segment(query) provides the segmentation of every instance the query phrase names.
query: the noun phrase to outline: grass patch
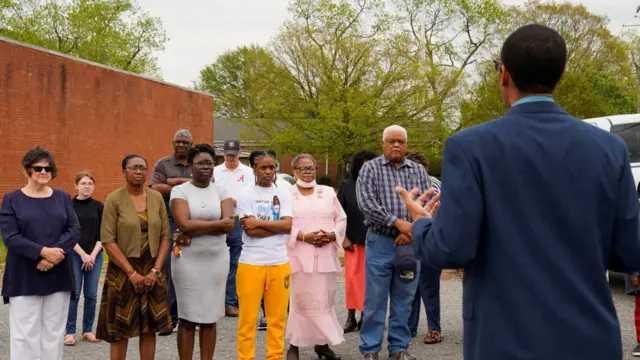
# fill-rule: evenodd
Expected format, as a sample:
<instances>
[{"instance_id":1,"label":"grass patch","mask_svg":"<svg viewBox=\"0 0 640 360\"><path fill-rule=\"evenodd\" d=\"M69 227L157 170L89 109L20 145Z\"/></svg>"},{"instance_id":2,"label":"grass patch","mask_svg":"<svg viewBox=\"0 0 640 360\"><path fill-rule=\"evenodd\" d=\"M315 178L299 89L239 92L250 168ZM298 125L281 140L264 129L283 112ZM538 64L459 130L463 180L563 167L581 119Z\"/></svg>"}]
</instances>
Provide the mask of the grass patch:
<instances>
[{"instance_id":1,"label":"grass patch","mask_svg":"<svg viewBox=\"0 0 640 360\"><path fill-rule=\"evenodd\" d=\"M0 235L0 264L4 264L6 259L6 253L7 251Z\"/></svg>"}]
</instances>

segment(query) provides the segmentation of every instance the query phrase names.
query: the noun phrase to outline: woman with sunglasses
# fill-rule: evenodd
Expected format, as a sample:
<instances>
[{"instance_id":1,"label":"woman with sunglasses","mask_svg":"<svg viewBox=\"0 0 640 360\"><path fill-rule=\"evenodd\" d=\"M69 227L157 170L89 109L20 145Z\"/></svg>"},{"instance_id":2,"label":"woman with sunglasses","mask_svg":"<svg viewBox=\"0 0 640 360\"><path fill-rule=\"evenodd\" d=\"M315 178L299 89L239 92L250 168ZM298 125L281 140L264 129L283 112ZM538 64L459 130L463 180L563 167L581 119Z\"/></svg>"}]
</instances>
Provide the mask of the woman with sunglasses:
<instances>
[{"instance_id":1,"label":"woman with sunglasses","mask_svg":"<svg viewBox=\"0 0 640 360\"><path fill-rule=\"evenodd\" d=\"M65 346L72 346L76 344L75 333L76 335L77 310L81 292L84 292L84 309L82 325L82 340L91 343L100 342L93 333L93 328L96 310L97 293L103 261L102 245L100 241L100 227L104 205L99 201L92 198L91 196L95 188L95 178L88 172L83 171L76 175L75 184L77 194L73 201L74 209L81 226L81 236L71 255L72 259L72 268L75 280L75 299L71 301L67 318L66 333L64 340Z\"/></svg>"},{"instance_id":2,"label":"woman with sunglasses","mask_svg":"<svg viewBox=\"0 0 640 360\"><path fill-rule=\"evenodd\" d=\"M70 299L75 297L73 290L73 274L71 268L71 253L80 236L80 228L70 196L62 191L52 189L48 184L56 177L57 171L55 162L51 154L44 148L36 147L28 151L24 156L22 162L23 171L27 179L27 185L21 189L4 194L0 214L0 231L7 250L6 265L3 281L2 294L5 304L9 302L10 360L43 358L59 360L63 358L63 338Z\"/></svg>"},{"instance_id":3,"label":"woman with sunglasses","mask_svg":"<svg viewBox=\"0 0 640 360\"><path fill-rule=\"evenodd\" d=\"M230 193L225 187L212 182L215 162L215 150L207 144L200 144L188 150L188 163L191 168L192 177L190 181L174 187L171 192L170 201L172 215L180 232L172 258L172 277L177 297L179 323L177 343L179 360L193 359L196 325L199 327L200 360L213 360L216 343L216 324L225 314L225 300L226 286L230 263L230 255L226 242L226 235L235 228L234 204Z\"/></svg>"},{"instance_id":4,"label":"woman with sunglasses","mask_svg":"<svg viewBox=\"0 0 640 360\"><path fill-rule=\"evenodd\" d=\"M122 172L126 182L125 186L109 194L105 201L100 238L109 259L102 295L96 336L100 339L110 343L110 360L126 360L129 339L139 337L140 360L154 360L156 344L156 334L171 330L171 316L169 310L167 277L161 272L169 251L169 226L167 213L163 198L159 192L145 187L148 169L146 160L139 155L129 154L122 160Z\"/></svg>"}]
</instances>

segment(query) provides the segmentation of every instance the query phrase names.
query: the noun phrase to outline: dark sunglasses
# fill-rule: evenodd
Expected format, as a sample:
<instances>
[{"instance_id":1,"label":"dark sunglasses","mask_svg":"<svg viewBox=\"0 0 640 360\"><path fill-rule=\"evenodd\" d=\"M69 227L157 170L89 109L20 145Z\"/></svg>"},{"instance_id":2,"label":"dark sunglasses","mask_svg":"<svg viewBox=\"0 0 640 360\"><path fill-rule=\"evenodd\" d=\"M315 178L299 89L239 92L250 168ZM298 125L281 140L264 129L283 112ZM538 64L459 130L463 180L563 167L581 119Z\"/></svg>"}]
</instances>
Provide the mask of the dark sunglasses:
<instances>
[{"instance_id":1,"label":"dark sunglasses","mask_svg":"<svg viewBox=\"0 0 640 360\"><path fill-rule=\"evenodd\" d=\"M42 172L43 170L47 173L51 173L53 171L53 167L49 166L31 166L31 169L38 173Z\"/></svg>"},{"instance_id":2,"label":"dark sunglasses","mask_svg":"<svg viewBox=\"0 0 640 360\"><path fill-rule=\"evenodd\" d=\"M500 71L501 65L502 67L502 62L498 59L494 59L493 61L494 67L496 71Z\"/></svg>"}]
</instances>

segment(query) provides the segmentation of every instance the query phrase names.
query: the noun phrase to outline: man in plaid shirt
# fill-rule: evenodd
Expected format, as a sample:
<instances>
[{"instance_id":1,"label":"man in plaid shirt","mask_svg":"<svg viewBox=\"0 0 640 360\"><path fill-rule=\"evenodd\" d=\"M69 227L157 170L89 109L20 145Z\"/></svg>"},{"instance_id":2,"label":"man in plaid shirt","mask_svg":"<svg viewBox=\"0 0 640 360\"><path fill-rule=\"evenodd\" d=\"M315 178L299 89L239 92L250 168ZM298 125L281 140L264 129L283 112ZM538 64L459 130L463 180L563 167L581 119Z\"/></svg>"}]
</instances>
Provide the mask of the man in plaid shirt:
<instances>
[{"instance_id":1,"label":"man in plaid shirt","mask_svg":"<svg viewBox=\"0 0 640 360\"><path fill-rule=\"evenodd\" d=\"M398 185L408 189L418 188L422 193L431 187L428 175L423 166L405 158L407 150L407 133L405 129L396 125L384 129L382 143L384 155L367 162L361 170L356 187L358 203L365 217L365 223L368 228L366 239L366 271L365 300L362 327L360 333L361 340L360 351L365 359L377 359L381 350L389 297L391 298L390 307L388 346L391 359L415 360L407 351L412 337L408 324L413 299L418 285L419 265L413 281L403 281L394 275L394 264L396 245L405 245L411 243L412 226L407 208L400 196L394 191Z\"/></svg>"}]
</instances>

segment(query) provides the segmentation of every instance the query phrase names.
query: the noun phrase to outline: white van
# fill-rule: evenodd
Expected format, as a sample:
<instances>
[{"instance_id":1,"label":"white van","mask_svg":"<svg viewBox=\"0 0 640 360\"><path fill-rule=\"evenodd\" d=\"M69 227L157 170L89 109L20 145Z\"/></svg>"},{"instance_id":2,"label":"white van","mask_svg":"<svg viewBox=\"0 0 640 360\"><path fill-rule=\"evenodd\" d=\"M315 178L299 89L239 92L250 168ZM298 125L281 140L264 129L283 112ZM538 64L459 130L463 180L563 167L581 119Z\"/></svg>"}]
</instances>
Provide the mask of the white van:
<instances>
[{"instance_id":1,"label":"white van","mask_svg":"<svg viewBox=\"0 0 640 360\"><path fill-rule=\"evenodd\" d=\"M585 119L584 121L616 134L623 139L629 151L631 167L635 183L637 188L640 181L640 114L630 114L626 115L620 115L608 116L597 118Z\"/></svg>"}]
</instances>

